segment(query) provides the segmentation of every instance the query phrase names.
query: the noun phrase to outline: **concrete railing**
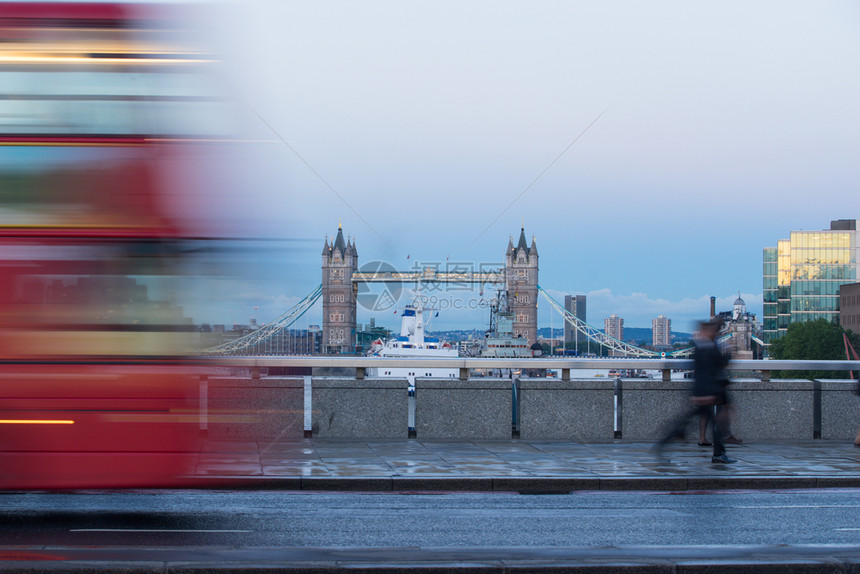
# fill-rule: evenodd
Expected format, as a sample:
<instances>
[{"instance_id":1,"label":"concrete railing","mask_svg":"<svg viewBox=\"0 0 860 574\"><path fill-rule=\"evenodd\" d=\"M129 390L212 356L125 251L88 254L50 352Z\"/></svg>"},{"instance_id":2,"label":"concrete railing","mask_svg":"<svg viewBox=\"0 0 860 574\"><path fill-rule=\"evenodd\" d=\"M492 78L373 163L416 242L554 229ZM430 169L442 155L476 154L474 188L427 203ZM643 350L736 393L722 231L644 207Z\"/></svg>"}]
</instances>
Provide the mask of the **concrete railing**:
<instances>
[{"instance_id":1,"label":"concrete railing","mask_svg":"<svg viewBox=\"0 0 860 574\"><path fill-rule=\"evenodd\" d=\"M229 415L222 424L215 416L207 429L214 436L274 438L403 438L411 435L423 439L508 439L515 437L532 440L606 441L615 439L654 441L674 419L689 407L689 382L671 379L665 372L692 368L692 361L639 359L575 360L543 359L432 359L413 360L354 357L232 357L206 362L233 370L233 376L208 376L207 401ZM860 372L860 361L735 361L729 365L729 371L761 372L761 379L735 378L730 388L734 404L732 433L747 440L800 439L853 439L860 423L860 398L855 394L856 380L770 380L769 373L774 370L831 370ZM465 376L462 380L417 378L413 394L406 379L381 379L364 377L367 367L458 367ZM663 377L654 379L575 378L576 369L642 369L663 371ZM266 368L288 367L357 369L356 376L319 377L315 376L284 377L266 376ZM470 369L508 369L537 372L547 368L561 370L561 378L467 378ZM690 437L696 437L695 422L691 422Z\"/></svg>"},{"instance_id":2,"label":"concrete railing","mask_svg":"<svg viewBox=\"0 0 860 574\"><path fill-rule=\"evenodd\" d=\"M550 369L560 371L561 380L569 380L572 372L582 369L637 369L661 371L663 380L669 380L672 371L693 369L693 361L689 359L567 359L550 357L546 358L515 359L497 358L394 358L326 356L247 356L243 357L203 358L209 364L229 366L241 366L259 370L270 367L327 368L355 369L355 378L364 379L368 368L405 367L460 369L460 379L468 379L470 370L479 369ZM769 380L772 371L785 370L860 371L860 361L810 360L797 361L779 360L734 360L726 369L730 371L755 371L760 373L761 380Z\"/></svg>"}]
</instances>

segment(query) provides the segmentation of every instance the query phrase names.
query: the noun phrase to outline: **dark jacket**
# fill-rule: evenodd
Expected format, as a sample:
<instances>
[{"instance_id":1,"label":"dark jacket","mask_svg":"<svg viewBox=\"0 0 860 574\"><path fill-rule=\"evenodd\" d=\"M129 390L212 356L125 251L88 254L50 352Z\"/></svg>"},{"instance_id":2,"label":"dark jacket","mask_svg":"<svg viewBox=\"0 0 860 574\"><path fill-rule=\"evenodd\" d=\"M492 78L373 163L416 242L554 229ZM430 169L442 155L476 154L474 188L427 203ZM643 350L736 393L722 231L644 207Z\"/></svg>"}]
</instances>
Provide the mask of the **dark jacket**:
<instances>
[{"instance_id":1,"label":"dark jacket","mask_svg":"<svg viewBox=\"0 0 860 574\"><path fill-rule=\"evenodd\" d=\"M694 340L695 351L694 358L694 383L692 392L693 396L725 395L728 378L724 370L730 359L729 355L722 352L716 342L704 340Z\"/></svg>"}]
</instances>

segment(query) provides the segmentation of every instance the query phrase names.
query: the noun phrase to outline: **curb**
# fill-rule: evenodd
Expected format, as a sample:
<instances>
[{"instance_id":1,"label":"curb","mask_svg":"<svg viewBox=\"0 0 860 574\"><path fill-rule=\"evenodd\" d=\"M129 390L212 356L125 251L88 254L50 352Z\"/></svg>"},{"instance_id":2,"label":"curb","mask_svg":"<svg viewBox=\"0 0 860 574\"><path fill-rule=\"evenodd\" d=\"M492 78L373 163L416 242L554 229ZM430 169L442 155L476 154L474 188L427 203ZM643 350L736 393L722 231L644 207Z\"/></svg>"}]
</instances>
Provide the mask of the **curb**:
<instances>
[{"instance_id":1,"label":"curb","mask_svg":"<svg viewBox=\"0 0 860 574\"><path fill-rule=\"evenodd\" d=\"M706 572L800 573L805 572L860 572L859 546L850 545L799 546L785 545L730 545L677 547L653 546L560 547L550 550L519 547L449 548L394 547L390 548L259 548L252 551L223 548L178 549L174 548L0 548L4 552L18 555L20 559L0 563L0 571L17 574L118 572L124 574L185 574L211 572L222 574L259 574L271 572L344 573L365 573L408 574L418 571L445 573L459 572L504 574L528 572L664 572L672 574Z\"/></svg>"},{"instance_id":2,"label":"curb","mask_svg":"<svg viewBox=\"0 0 860 574\"><path fill-rule=\"evenodd\" d=\"M315 491L385 492L443 491L476 492L565 493L575 491L689 491L712 490L764 490L834 488L860 488L860 476L842 477L755 476L745 477L634 477L612 478L584 477L342 477L247 477L211 476L197 479L191 488Z\"/></svg>"}]
</instances>

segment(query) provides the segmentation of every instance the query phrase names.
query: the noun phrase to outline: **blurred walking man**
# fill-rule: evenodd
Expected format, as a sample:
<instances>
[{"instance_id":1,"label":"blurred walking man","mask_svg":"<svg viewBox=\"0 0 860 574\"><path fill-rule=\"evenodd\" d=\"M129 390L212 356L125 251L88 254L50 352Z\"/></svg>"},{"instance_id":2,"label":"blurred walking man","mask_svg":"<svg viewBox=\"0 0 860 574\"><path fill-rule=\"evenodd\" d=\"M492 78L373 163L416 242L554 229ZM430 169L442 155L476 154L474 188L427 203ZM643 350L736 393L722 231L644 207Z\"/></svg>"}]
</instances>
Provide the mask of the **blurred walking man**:
<instances>
[{"instance_id":1,"label":"blurred walking man","mask_svg":"<svg viewBox=\"0 0 860 574\"><path fill-rule=\"evenodd\" d=\"M715 409L714 407L727 404L727 386L729 382L724 370L730 359L729 355L721 351L716 340L722 324L719 319L712 319L702 323L694 341L695 350L694 359L694 383L691 395L692 410L688 412L672 426L670 432L655 445L654 452L662 459L662 449L674 438L683 438L686 425L691 418L701 416L713 423L713 448L712 463L727 464L737 462L726 455L722 431L727 421L728 412L726 408Z\"/></svg>"}]
</instances>

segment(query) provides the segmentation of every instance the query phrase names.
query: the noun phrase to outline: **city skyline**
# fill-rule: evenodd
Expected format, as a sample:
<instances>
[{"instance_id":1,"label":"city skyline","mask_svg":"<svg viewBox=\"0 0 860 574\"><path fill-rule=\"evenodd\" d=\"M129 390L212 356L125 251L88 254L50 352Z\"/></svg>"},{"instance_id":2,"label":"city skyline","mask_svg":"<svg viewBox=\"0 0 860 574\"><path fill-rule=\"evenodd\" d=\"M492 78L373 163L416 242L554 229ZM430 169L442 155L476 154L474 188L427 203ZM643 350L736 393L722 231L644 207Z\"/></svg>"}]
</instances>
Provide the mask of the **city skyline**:
<instances>
[{"instance_id":1,"label":"city skyline","mask_svg":"<svg viewBox=\"0 0 860 574\"><path fill-rule=\"evenodd\" d=\"M232 184L223 203L210 208L240 235L292 241L259 284L248 281L230 292L249 295L248 303L224 312L238 319L256 305L260 320L276 316L319 284L318 249L340 222L356 242L362 261L380 260L402 270L411 261L501 262L505 243L524 223L528 237L535 235L543 264L540 283L555 294L587 294L593 323L615 312L633 326L645 326L663 313L681 330L707 315L710 295L727 309L739 291L751 311L762 317L761 249L791 229L817 228L821 221L855 216L837 207L852 204L860 171L849 150L860 148L857 102L860 82L844 55L859 52L860 7L846 2L699 3L664 2L615 6L582 2L528 5L517 2L440 3L405 6L392 2L310 4L251 0L213 14L236 90L245 103L249 130L261 141L231 160L252 174ZM550 322L545 310L539 308L541 326Z\"/></svg>"},{"instance_id":2,"label":"city skyline","mask_svg":"<svg viewBox=\"0 0 860 574\"><path fill-rule=\"evenodd\" d=\"M208 279L209 289L190 289L195 301L185 301L183 306L198 324L247 325L252 317L260 324L270 322L298 303L305 295L272 294L266 292L268 263L274 256L268 250L257 259L250 248L240 262L221 262L234 271L231 277L213 282ZM367 305L357 305L357 323L368 323L373 317L378 325L398 328L399 313L419 295L431 309L440 313L432 319L439 329L484 329L489 321L489 301L496 295L496 286L471 287L424 283L419 291L413 283L400 283L393 289L389 303L374 311ZM614 314L624 319L626 326L651 329L651 320L663 314L671 319L678 330L693 332L698 321L708 317L711 296L686 297L679 301L653 299L640 292L619 295L606 288L584 293L560 290L544 284L543 277L551 262L544 260L541 269L541 285L550 297L563 304L565 295L578 294L587 296L588 323L601 329L604 319ZM477 270L504 267L500 262L471 263L439 260L421 261L408 258L399 268L393 264L372 259L372 254L366 254L368 259L358 258L359 271L364 266L375 269L382 265L400 271L413 271L434 265L441 270L456 266ZM538 327L563 327L563 320L543 297L538 296ZM322 306L318 301L293 328L323 323ZM296 287L320 281L321 269L317 259L315 268L309 265L303 277L293 277ZM730 310L739 293L735 291L725 296L715 296L717 311ZM377 284L370 287L371 294L383 295L387 288ZM746 301L755 295L740 293ZM363 253L361 244L356 244L358 252ZM753 306L747 307L760 318ZM201 293L208 295L201 302ZM246 274L245 280L235 278Z\"/></svg>"}]
</instances>

